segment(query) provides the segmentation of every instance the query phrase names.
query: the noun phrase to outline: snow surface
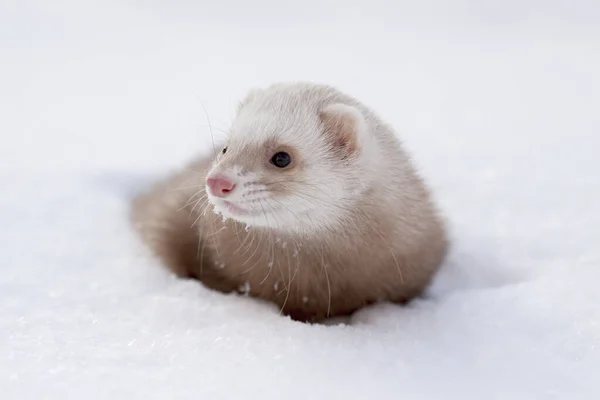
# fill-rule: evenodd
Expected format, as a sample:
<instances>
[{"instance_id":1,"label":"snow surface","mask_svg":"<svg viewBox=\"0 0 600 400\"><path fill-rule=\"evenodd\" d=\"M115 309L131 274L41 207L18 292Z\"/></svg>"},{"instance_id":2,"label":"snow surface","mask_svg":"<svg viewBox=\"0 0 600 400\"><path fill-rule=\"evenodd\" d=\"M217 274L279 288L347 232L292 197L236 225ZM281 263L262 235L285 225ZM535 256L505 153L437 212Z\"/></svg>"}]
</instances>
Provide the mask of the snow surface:
<instances>
[{"instance_id":1,"label":"snow surface","mask_svg":"<svg viewBox=\"0 0 600 400\"><path fill-rule=\"evenodd\" d=\"M311 399L600 399L600 85L600 3L596 1L410 1L356 0L281 2L263 0L212 2L166 1L2 1L0 5L0 398L5 399L224 399L228 398ZM437 195L452 225L454 249L427 297L407 307L383 305L364 310L345 323L310 326L281 317L274 307L242 296L226 296L171 277L134 237L126 218L128 200L140 187L209 148L210 137L205 108L216 135L228 126L237 100L251 87L291 79L308 79L337 85L372 106L399 131Z\"/></svg>"}]
</instances>

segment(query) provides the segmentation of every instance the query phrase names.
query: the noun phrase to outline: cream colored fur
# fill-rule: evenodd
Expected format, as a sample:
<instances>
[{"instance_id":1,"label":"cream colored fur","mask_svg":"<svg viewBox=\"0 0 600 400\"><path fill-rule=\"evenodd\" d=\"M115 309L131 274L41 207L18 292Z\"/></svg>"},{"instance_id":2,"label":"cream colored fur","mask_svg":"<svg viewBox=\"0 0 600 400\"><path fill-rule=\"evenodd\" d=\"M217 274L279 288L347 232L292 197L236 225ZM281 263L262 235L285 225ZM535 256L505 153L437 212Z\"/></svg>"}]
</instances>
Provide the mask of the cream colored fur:
<instances>
[{"instance_id":1,"label":"cream colored fur","mask_svg":"<svg viewBox=\"0 0 600 400\"><path fill-rule=\"evenodd\" d=\"M252 93L240 106L237 117L230 129L226 153L198 159L183 170L138 197L133 204L132 217L142 237L162 260L178 275L197 278L207 286L225 292L237 290L278 304L284 313L297 320L318 321L330 316L346 315L368 304L379 301L405 302L420 294L430 281L444 259L448 245L443 221L438 215L427 188L413 167L394 132L369 109L354 99L329 86L306 83L280 83ZM246 211L247 216L230 212L221 199L211 196L205 188L205 178L217 174L236 181L236 190L226 199ZM292 154L294 164L288 169L279 169L268 163L272 154L280 149Z\"/></svg>"}]
</instances>

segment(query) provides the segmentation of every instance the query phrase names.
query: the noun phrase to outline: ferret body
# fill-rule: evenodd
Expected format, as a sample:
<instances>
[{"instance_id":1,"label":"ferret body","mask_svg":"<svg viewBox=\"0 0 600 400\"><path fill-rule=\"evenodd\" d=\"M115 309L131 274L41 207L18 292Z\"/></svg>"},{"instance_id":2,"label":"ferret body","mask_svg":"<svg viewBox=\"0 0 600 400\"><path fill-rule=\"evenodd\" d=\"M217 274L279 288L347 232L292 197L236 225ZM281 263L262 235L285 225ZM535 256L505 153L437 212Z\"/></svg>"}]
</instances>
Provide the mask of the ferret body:
<instances>
[{"instance_id":1,"label":"ferret body","mask_svg":"<svg viewBox=\"0 0 600 400\"><path fill-rule=\"evenodd\" d=\"M393 131L369 109L351 97L329 86L306 83L280 83L251 93L240 106L226 144L213 156L201 157L186 168L135 199L132 210L133 219L140 234L158 256L179 276L196 278L209 287L224 292L237 291L276 303L284 314L301 321L319 321L329 317L348 315L366 305L380 301L405 302L420 294L429 283L443 261L448 247L445 227L427 189Z\"/></svg>"}]
</instances>

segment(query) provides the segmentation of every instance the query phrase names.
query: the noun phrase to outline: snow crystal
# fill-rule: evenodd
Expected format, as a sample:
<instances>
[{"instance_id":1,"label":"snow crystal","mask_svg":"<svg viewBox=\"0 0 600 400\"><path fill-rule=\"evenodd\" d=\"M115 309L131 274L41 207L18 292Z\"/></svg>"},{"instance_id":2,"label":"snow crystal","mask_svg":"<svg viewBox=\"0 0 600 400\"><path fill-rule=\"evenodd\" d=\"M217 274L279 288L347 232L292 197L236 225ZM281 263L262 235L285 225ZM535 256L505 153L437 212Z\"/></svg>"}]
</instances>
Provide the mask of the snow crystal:
<instances>
[{"instance_id":1,"label":"snow crystal","mask_svg":"<svg viewBox=\"0 0 600 400\"><path fill-rule=\"evenodd\" d=\"M247 295L250 293L251 289L250 285L248 281L245 282L240 286L238 290L242 293L246 295Z\"/></svg>"}]
</instances>

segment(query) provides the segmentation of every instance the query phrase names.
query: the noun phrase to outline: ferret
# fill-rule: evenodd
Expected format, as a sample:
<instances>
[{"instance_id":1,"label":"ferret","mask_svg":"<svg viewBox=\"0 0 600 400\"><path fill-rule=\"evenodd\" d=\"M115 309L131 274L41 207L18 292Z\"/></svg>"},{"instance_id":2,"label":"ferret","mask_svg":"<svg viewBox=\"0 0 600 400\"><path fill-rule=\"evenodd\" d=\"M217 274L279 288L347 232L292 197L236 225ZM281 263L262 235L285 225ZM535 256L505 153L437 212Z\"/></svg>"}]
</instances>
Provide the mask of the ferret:
<instances>
[{"instance_id":1,"label":"ferret","mask_svg":"<svg viewBox=\"0 0 600 400\"><path fill-rule=\"evenodd\" d=\"M178 276L198 279L207 287L226 293L238 292L275 303L283 314L296 321L318 322L331 317L347 316L367 305L378 302L404 303L420 295L443 263L449 245L445 223L432 199L429 189L417 172L395 132L370 109L357 100L333 87L314 83L279 83L251 91L240 104L224 144L212 155L199 157L185 168L136 197L132 206L132 218L138 232L157 257Z\"/></svg>"}]
</instances>

